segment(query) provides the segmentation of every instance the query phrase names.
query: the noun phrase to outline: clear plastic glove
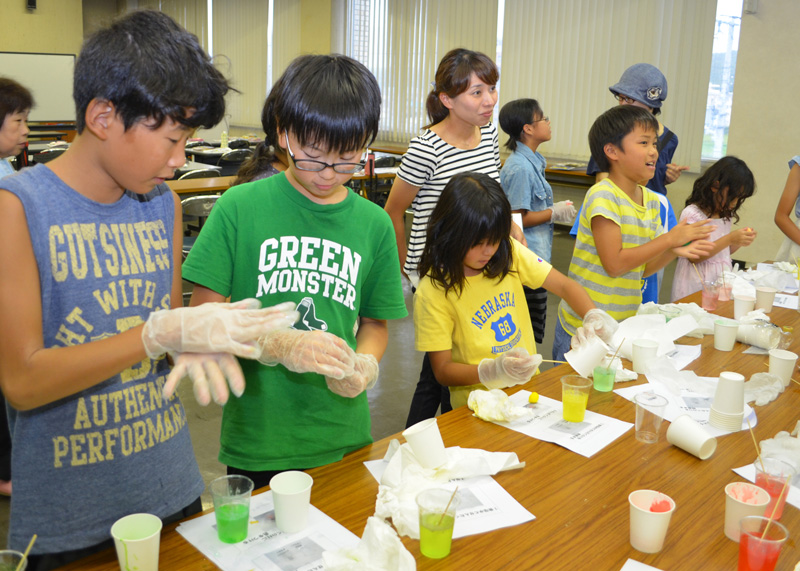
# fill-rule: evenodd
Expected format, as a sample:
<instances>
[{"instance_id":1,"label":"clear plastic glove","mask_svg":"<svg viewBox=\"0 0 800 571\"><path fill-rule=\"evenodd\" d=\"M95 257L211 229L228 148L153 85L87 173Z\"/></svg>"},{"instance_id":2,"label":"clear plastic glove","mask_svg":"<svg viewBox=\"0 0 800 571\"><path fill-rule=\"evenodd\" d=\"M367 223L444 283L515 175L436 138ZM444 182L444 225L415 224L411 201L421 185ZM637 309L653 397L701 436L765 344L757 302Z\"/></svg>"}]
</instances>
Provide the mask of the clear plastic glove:
<instances>
[{"instance_id":1,"label":"clear plastic glove","mask_svg":"<svg viewBox=\"0 0 800 571\"><path fill-rule=\"evenodd\" d=\"M614 334L620 325L607 313L603 309L593 308L585 314L581 328L587 336L595 335L607 343L610 343Z\"/></svg>"},{"instance_id":2,"label":"clear plastic glove","mask_svg":"<svg viewBox=\"0 0 800 571\"><path fill-rule=\"evenodd\" d=\"M281 364L291 371L299 373L317 373L335 379L343 379L354 374L355 354L345 341L330 333L319 331L304 331L292 329L271 332L258 340L261 351L260 362L267 365Z\"/></svg>"},{"instance_id":3,"label":"clear plastic glove","mask_svg":"<svg viewBox=\"0 0 800 571\"><path fill-rule=\"evenodd\" d=\"M239 397L244 393L245 381L242 370L236 358L228 353L183 353L175 356L175 365L169 375L163 389L164 398L169 400L175 392L181 380L186 377L191 378L195 398L199 405L206 406L213 397L215 403L223 405L227 402L229 394L228 386L233 394Z\"/></svg>"},{"instance_id":4,"label":"clear plastic glove","mask_svg":"<svg viewBox=\"0 0 800 571\"><path fill-rule=\"evenodd\" d=\"M540 354L530 355L525 348L518 347L501 354L495 359L488 358L482 360L478 366L478 373L480 382L489 389L499 389L511 387L529 381L542 362L542 358Z\"/></svg>"},{"instance_id":5,"label":"clear plastic glove","mask_svg":"<svg viewBox=\"0 0 800 571\"><path fill-rule=\"evenodd\" d=\"M377 359L372 354L360 354L356 353L354 360L354 373L341 379L332 378L326 376L326 382L329 389L336 394L348 398L353 398L365 391L373 387L377 382L379 371L379 367Z\"/></svg>"},{"instance_id":6,"label":"clear plastic glove","mask_svg":"<svg viewBox=\"0 0 800 571\"><path fill-rule=\"evenodd\" d=\"M561 201L553 204L552 213L550 222L559 223L571 224L574 220L577 214L576 210L573 205L572 201Z\"/></svg>"},{"instance_id":7,"label":"clear plastic glove","mask_svg":"<svg viewBox=\"0 0 800 571\"><path fill-rule=\"evenodd\" d=\"M270 332L290 327L299 317L294 303L288 302L269 308L260 309L260 302L256 299L246 299L233 303L208 303L195 307L186 307L153 312L146 322L142 332L142 340L149 358L154 359L168 352L181 353L211 353L224 352L247 358L258 358L261 352L256 340Z\"/></svg>"}]
</instances>

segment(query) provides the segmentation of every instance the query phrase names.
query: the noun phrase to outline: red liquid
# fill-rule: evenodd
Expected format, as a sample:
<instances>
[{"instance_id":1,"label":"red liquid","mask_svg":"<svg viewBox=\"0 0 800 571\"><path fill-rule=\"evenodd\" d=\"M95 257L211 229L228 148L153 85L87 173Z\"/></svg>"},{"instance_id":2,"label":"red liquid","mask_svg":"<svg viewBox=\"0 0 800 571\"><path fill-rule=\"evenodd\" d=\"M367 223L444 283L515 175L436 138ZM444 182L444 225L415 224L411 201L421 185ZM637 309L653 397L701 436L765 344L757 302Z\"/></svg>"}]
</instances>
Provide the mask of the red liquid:
<instances>
[{"instance_id":1,"label":"red liquid","mask_svg":"<svg viewBox=\"0 0 800 571\"><path fill-rule=\"evenodd\" d=\"M747 533L742 533L740 543L738 566L738 571L774 571L780 552L782 543L763 542Z\"/></svg>"},{"instance_id":2,"label":"red liquid","mask_svg":"<svg viewBox=\"0 0 800 571\"><path fill-rule=\"evenodd\" d=\"M702 292L702 309L708 311L712 311L716 309L718 300L718 294L716 291L712 292L708 292L704 289Z\"/></svg>"},{"instance_id":3,"label":"red liquid","mask_svg":"<svg viewBox=\"0 0 800 571\"><path fill-rule=\"evenodd\" d=\"M765 512L764 517L780 520L785 505L789 490L789 486L786 486L786 490L784 491L785 478L781 478L776 476L769 476L761 472L757 472L756 477L756 485L767 491L770 497L770 502L767 507ZM782 492L781 500L778 504L778 499Z\"/></svg>"}]
</instances>

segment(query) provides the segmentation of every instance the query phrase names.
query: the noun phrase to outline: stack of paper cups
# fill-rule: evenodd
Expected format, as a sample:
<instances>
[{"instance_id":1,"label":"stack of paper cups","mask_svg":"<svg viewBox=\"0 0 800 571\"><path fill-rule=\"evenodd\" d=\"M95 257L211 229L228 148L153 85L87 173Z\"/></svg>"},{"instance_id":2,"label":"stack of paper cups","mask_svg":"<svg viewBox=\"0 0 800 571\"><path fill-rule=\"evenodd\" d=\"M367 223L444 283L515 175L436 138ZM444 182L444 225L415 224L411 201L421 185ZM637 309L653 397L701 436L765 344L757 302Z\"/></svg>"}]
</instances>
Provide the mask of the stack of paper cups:
<instances>
[{"instance_id":1,"label":"stack of paper cups","mask_svg":"<svg viewBox=\"0 0 800 571\"><path fill-rule=\"evenodd\" d=\"M737 431L741 429L744 410L744 377L740 374L732 372L721 372L719 378L709 417L709 423L716 428L729 431Z\"/></svg>"}]
</instances>

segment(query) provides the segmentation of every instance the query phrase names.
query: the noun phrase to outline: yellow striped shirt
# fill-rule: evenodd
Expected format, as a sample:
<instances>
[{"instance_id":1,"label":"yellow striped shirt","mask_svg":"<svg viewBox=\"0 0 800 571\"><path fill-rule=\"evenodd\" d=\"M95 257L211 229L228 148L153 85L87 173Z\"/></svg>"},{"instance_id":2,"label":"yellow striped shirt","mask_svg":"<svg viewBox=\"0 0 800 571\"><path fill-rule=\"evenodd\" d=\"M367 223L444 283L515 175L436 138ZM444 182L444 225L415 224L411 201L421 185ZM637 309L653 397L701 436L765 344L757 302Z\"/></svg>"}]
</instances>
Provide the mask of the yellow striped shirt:
<instances>
[{"instance_id":1,"label":"yellow striped shirt","mask_svg":"<svg viewBox=\"0 0 800 571\"><path fill-rule=\"evenodd\" d=\"M657 194L642 186L643 205L638 205L607 177L590 188L584 201L573 255L569 270L569 276L585 288L597 307L603 309L618 321L634 315L641 302L641 289L645 263L616 278L609 276L602 266L591 229L591 219L596 216L602 216L620 226L623 248L632 248L646 243L662 233L660 218L660 203ZM559 306L559 320L568 334L574 335L576 328L581 325L582 319L562 300Z\"/></svg>"}]
</instances>

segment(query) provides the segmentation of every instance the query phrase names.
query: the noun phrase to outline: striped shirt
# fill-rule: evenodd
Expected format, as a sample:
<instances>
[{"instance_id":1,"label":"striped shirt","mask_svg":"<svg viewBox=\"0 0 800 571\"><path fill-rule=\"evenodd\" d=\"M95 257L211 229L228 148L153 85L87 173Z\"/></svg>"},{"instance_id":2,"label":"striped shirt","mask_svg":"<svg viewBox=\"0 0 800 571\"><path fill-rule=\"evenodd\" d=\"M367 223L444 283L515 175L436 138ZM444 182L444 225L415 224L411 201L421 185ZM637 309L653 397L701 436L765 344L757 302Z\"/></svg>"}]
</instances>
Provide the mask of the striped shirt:
<instances>
[{"instance_id":1,"label":"striped shirt","mask_svg":"<svg viewBox=\"0 0 800 571\"><path fill-rule=\"evenodd\" d=\"M645 244L662 233L660 218L660 202L656 193L642 186L643 205L638 205L607 177L588 191L584 202L574 251L568 275L585 288L597 307L603 309L618 321L622 320L635 314L642 300L642 280L645 263L616 278L610 276L605 272L598 254L591 228L591 219L596 216L602 216L620 226L623 248L631 248ZM562 300L559 305L559 319L566 332L573 336L582 319Z\"/></svg>"},{"instance_id":2,"label":"striped shirt","mask_svg":"<svg viewBox=\"0 0 800 571\"><path fill-rule=\"evenodd\" d=\"M416 276L416 268L425 244L428 220L444 187L453 176L462 172L477 172L484 173L499 181L500 158L497 126L491 123L480 128L481 136L480 142L475 148L467 150L454 147L443 140L435 133L428 129L420 136L412 139L404 156L397 177L419 189L411 205L414 214L406 261L404 267L407 274Z\"/></svg>"}]
</instances>

